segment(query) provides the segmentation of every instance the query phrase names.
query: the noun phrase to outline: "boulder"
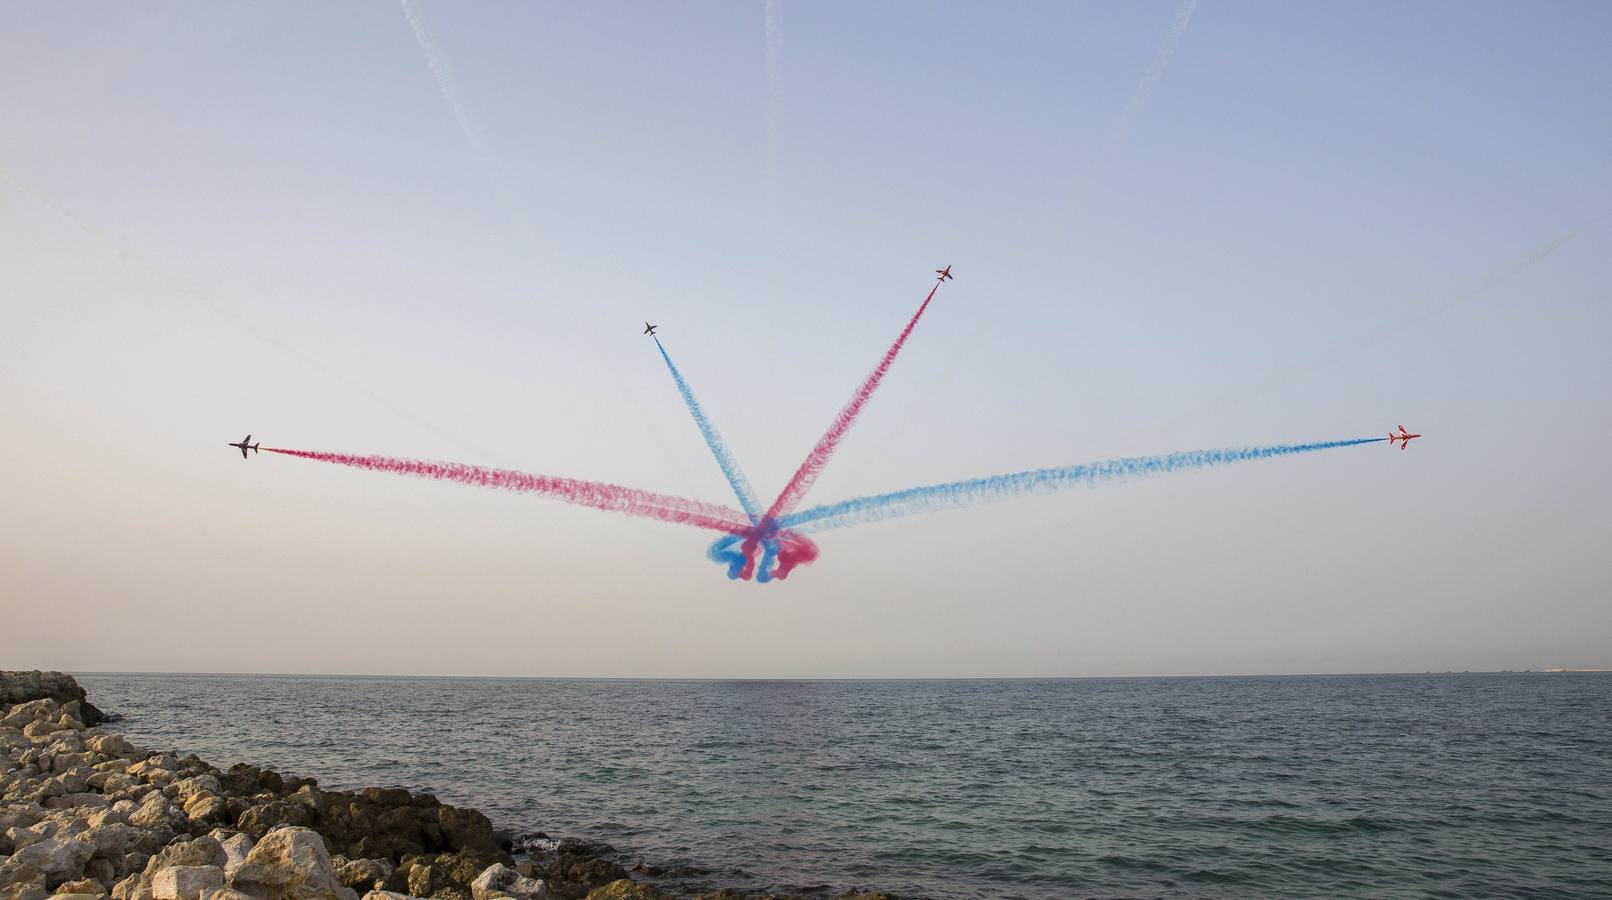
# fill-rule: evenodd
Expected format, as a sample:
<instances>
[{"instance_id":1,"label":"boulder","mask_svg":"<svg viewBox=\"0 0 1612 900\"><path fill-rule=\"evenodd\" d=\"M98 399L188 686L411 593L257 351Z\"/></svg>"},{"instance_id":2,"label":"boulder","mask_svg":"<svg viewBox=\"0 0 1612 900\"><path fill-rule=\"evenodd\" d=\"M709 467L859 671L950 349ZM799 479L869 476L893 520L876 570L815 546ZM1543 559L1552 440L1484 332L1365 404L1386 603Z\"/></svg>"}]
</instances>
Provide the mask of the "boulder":
<instances>
[{"instance_id":1,"label":"boulder","mask_svg":"<svg viewBox=\"0 0 1612 900\"><path fill-rule=\"evenodd\" d=\"M86 735L82 738L83 746L89 751L113 758L123 757L131 754L133 747L123 735L114 733Z\"/></svg>"},{"instance_id":2,"label":"boulder","mask_svg":"<svg viewBox=\"0 0 1612 900\"><path fill-rule=\"evenodd\" d=\"M372 890L362 896L362 900L420 900L420 898L414 898L409 895L393 891L377 890Z\"/></svg>"},{"instance_id":3,"label":"boulder","mask_svg":"<svg viewBox=\"0 0 1612 900\"><path fill-rule=\"evenodd\" d=\"M528 877L500 863L487 867L470 885L473 900L492 900L503 897L512 897L521 900L553 900L553 895L542 880Z\"/></svg>"},{"instance_id":4,"label":"boulder","mask_svg":"<svg viewBox=\"0 0 1612 900\"><path fill-rule=\"evenodd\" d=\"M634 882L629 879L619 879L590 891L584 900L674 900L671 896L646 885Z\"/></svg>"},{"instance_id":5,"label":"boulder","mask_svg":"<svg viewBox=\"0 0 1612 900\"><path fill-rule=\"evenodd\" d=\"M210 774L203 774L178 780L164 788L164 792L182 806L201 794L217 796L222 789L219 779Z\"/></svg>"},{"instance_id":6,"label":"boulder","mask_svg":"<svg viewBox=\"0 0 1612 900\"><path fill-rule=\"evenodd\" d=\"M0 671L0 708L41 699L50 699L60 704L76 702L80 705L75 716L91 726L108 720L105 715L87 701L86 692L71 675L59 672L34 671Z\"/></svg>"},{"instance_id":7,"label":"boulder","mask_svg":"<svg viewBox=\"0 0 1612 900\"><path fill-rule=\"evenodd\" d=\"M336 866L337 880L344 886L356 890L369 891L384 883L395 868L389 860L375 859L358 859L344 862Z\"/></svg>"},{"instance_id":8,"label":"boulder","mask_svg":"<svg viewBox=\"0 0 1612 900\"><path fill-rule=\"evenodd\" d=\"M91 859L84 867L84 874L86 879L92 879L104 886L114 884L118 879L119 873L111 858L98 856ZM105 893L107 889L103 887L101 892Z\"/></svg>"},{"instance_id":9,"label":"boulder","mask_svg":"<svg viewBox=\"0 0 1612 900\"><path fill-rule=\"evenodd\" d=\"M442 868L427 864L415 863L406 871L406 882L409 894L418 897L429 897L438 890L449 887L451 883Z\"/></svg>"},{"instance_id":10,"label":"boulder","mask_svg":"<svg viewBox=\"0 0 1612 900\"><path fill-rule=\"evenodd\" d=\"M253 841L249 835L242 833L238 833L221 838L220 843L225 855L225 860L223 867L226 879L232 881L249 854L253 846ZM214 831L215 840L220 832Z\"/></svg>"},{"instance_id":11,"label":"boulder","mask_svg":"<svg viewBox=\"0 0 1612 900\"><path fill-rule=\"evenodd\" d=\"M51 722L60 715L60 704L53 699L43 698L15 704L9 707L0 718L0 726L27 730L28 726L39 721Z\"/></svg>"},{"instance_id":12,"label":"boulder","mask_svg":"<svg viewBox=\"0 0 1612 900\"><path fill-rule=\"evenodd\" d=\"M223 848L217 840L207 835L193 840L176 842L161 848L144 863L143 870L139 874L131 875L113 887L111 894L114 900L154 900L154 881L157 875L164 870L176 867L222 867L225 860ZM130 864L135 854L125 857L126 865Z\"/></svg>"},{"instance_id":13,"label":"boulder","mask_svg":"<svg viewBox=\"0 0 1612 900\"><path fill-rule=\"evenodd\" d=\"M227 804L223 799L212 793L203 792L192 795L184 804L183 812L193 824L207 826L227 820L228 809Z\"/></svg>"},{"instance_id":14,"label":"boulder","mask_svg":"<svg viewBox=\"0 0 1612 900\"><path fill-rule=\"evenodd\" d=\"M182 830L188 821L183 812L177 808L160 792L151 792L146 795L135 812L130 815L129 820L131 825L143 828L156 829L164 828L176 831Z\"/></svg>"},{"instance_id":15,"label":"boulder","mask_svg":"<svg viewBox=\"0 0 1612 900\"><path fill-rule=\"evenodd\" d=\"M237 828L260 840L273 829L282 826L305 827L311 823L311 817L307 809L301 805L282 800L276 800L250 807L238 817Z\"/></svg>"},{"instance_id":16,"label":"boulder","mask_svg":"<svg viewBox=\"0 0 1612 900\"><path fill-rule=\"evenodd\" d=\"M310 829L292 826L273 830L258 841L236 873L231 886L265 900L357 900L357 894L339 883L322 838Z\"/></svg>"},{"instance_id":17,"label":"boulder","mask_svg":"<svg viewBox=\"0 0 1612 900\"><path fill-rule=\"evenodd\" d=\"M444 840L451 850L476 850L499 853L501 847L490 821L485 815L475 809L462 809L446 805L437 807L437 818Z\"/></svg>"},{"instance_id":18,"label":"boulder","mask_svg":"<svg viewBox=\"0 0 1612 900\"><path fill-rule=\"evenodd\" d=\"M224 874L219 866L176 866L158 871L152 882L152 891L156 900L198 900L224 885Z\"/></svg>"},{"instance_id":19,"label":"boulder","mask_svg":"<svg viewBox=\"0 0 1612 900\"><path fill-rule=\"evenodd\" d=\"M215 890L210 894L206 896L203 900L257 900L245 893L230 887L223 887Z\"/></svg>"},{"instance_id":20,"label":"boulder","mask_svg":"<svg viewBox=\"0 0 1612 900\"><path fill-rule=\"evenodd\" d=\"M127 825L114 821L108 821L100 824L90 823L86 833L94 843L95 849L94 856L110 860L121 859L133 842L131 839L134 829Z\"/></svg>"},{"instance_id":21,"label":"boulder","mask_svg":"<svg viewBox=\"0 0 1612 900\"><path fill-rule=\"evenodd\" d=\"M59 835L46 837L18 848L4 864L7 869L30 868L43 874L54 883L81 878L84 864L94 855L96 848L95 841L83 833L71 836Z\"/></svg>"},{"instance_id":22,"label":"boulder","mask_svg":"<svg viewBox=\"0 0 1612 900\"><path fill-rule=\"evenodd\" d=\"M561 855L549 868L549 876L553 881L576 883L590 890L604 886L610 883L628 878L628 874L624 868L617 864L607 860L596 858L578 860L570 855Z\"/></svg>"}]
</instances>

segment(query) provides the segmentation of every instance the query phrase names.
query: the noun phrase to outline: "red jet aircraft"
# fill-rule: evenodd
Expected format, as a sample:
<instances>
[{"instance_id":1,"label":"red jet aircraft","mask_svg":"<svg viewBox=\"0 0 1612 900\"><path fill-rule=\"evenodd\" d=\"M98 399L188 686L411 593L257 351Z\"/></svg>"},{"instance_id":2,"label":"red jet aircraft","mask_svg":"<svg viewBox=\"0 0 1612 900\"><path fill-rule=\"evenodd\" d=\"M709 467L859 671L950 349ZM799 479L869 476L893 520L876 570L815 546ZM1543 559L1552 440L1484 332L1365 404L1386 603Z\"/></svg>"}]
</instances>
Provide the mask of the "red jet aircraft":
<instances>
[{"instance_id":1,"label":"red jet aircraft","mask_svg":"<svg viewBox=\"0 0 1612 900\"><path fill-rule=\"evenodd\" d=\"M950 273L951 266L947 265L944 269L939 269L935 270L939 281L951 280L953 277Z\"/></svg>"},{"instance_id":2,"label":"red jet aircraft","mask_svg":"<svg viewBox=\"0 0 1612 900\"><path fill-rule=\"evenodd\" d=\"M1402 451L1407 446L1410 439L1418 438L1423 435L1408 433L1403 425L1398 425L1399 431L1397 435L1391 431L1389 434L1389 440L1391 445L1396 440L1400 442Z\"/></svg>"}]
</instances>

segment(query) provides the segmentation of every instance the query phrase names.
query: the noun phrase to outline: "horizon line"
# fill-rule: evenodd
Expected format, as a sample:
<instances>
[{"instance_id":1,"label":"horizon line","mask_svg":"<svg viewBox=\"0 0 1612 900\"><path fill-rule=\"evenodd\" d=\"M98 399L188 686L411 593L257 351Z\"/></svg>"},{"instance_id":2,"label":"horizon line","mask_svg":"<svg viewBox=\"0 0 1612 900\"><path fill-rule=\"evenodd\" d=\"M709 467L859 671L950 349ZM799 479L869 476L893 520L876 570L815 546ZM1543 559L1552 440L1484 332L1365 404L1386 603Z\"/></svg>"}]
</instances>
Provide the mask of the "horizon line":
<instances>
[{"instance_id":1,"label":"horizon line","mask_svg":"<svg viewBox=\"0 0 1612 900\"><path fill-rule=\"evenodd\" d=\"M134 675L155 676L362 679L386 679L576 681L799 682L1032 681L1117 680L1162 680L1232 678L1261 678L1366 677L1522 674L1609 674L1612 668L1559 666L1493 670L1349 671L1209 673L1197 674L1093 675L809 675L738 675L716 676L680 675L552 675L404 674L323 672L110 670L85 670L37 669L33 671L64 671L69 675L102 676Z\"/></svg>"}]
</instances>

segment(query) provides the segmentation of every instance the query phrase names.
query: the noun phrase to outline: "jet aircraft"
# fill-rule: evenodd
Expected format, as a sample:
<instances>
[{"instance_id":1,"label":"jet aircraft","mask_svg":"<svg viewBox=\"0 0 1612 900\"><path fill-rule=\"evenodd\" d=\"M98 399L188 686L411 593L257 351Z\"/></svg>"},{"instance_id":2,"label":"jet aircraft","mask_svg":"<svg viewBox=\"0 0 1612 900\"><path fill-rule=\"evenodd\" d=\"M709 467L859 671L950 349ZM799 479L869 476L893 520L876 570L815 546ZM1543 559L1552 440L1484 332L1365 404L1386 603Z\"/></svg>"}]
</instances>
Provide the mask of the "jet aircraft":
<instances>
[{"instance_id":1,"label":"jet aircraft","mask_svg":"<svg viewBox=\"0 0 1612 900\"><path fill-rule=\"evenodd\" d=\"M951 266L947 264L946 268L934 270L939 277L940 281L952 280L954 278L950 273Z\"/></svg>"},{"instance_id":2,"label":"jet aircraft","mask_svg":"<svg viewBox=\"0 0 1612 900\"><path fill-rule=\"evenodd\" d=\"M1391 446L1394 441L1399 441L1401 450L1406 448L1410 439L1418 438L1423 435L1408 433L1403 425L1398 426L1399 432L1397 435L1393 432L1389 432L1389 439Z\"/></svg>"},{"instance_id":3,"label":"jet aircraft","mask_svg":"<svg viewBox=\"0 0 1612 900\"><path fill-rule=\"evenodd\" d=\"M653 336L658 328L660 326L652 325L646 321L645 324L645 328L643 333Z\"/></svg>"},{"instance_id":4,"label":"jet aircraft","mask_svg":"<svg viewBox=\"0 0 1612 900\"><path fill-rule=\"evenodd\" d=\"M249 433L242 441L237 443L231 442L228 445L239 449L244 460L247 456L247 450L249 449L254 452L259 452L259 445L251 442L251 436Z\"/></svg>"}]
</instances>

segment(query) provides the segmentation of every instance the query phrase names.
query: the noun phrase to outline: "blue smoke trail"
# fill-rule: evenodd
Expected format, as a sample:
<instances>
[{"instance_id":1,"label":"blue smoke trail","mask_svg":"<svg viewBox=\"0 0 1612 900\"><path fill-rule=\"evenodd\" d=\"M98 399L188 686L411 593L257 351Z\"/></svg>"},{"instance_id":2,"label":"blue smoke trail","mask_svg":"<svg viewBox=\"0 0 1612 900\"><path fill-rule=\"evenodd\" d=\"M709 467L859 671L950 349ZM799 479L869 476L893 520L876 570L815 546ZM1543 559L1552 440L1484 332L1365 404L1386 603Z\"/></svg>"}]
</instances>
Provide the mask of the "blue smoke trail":
<instances>
[{"instance_id":1,"label":"blue smoke trail","mask_svg":"<svg viewBox=\"0 0 1612 900\"><path fill-rule=\"evenodd\" d=\"M759 503L747 478L724 441L704 413L686 381L671 359L657 336L652 336L677 388L724 476L733 490L743 510L754 526L759 520ZM708 554L711 559L727 566L729 579L738 579L746 561L743 553L733 547L738 539L732 541L719 541L711 546ZM764 541L765 559L769 559L777 553L776 541ZM770 580L770 571L763 567L759 580L764 581Z\"/></svg>"},{"instance_id":2,"label":"blue smoke trail","mask_svg":"<svg viewBox=\"0 0 1612 900\"><path fill-rule=\"evenodd\" d=\"M722 439L703 412L687 383L671 359L657 336L653 339L679 391L716 461L733 490L742 508L753 524L757 521L759 504L746 476Z\"/></svg>"},{"instance_id":3,"label":"blue smoke trail","mask_svg":"<svg viewBox=\"0 0 1612 900\"><path fill-rule=\"evenodd\" d=\"M804 510L782 518L776 527L809 532L1037 494L1135 477L1208 467L1384 441L1388 438L1377 437L1312 443L1178 452L1159 456L1124 458L1071 466L1041 469L914 488L883 494L866 496Z\"/></svg>"}]
</instances>

